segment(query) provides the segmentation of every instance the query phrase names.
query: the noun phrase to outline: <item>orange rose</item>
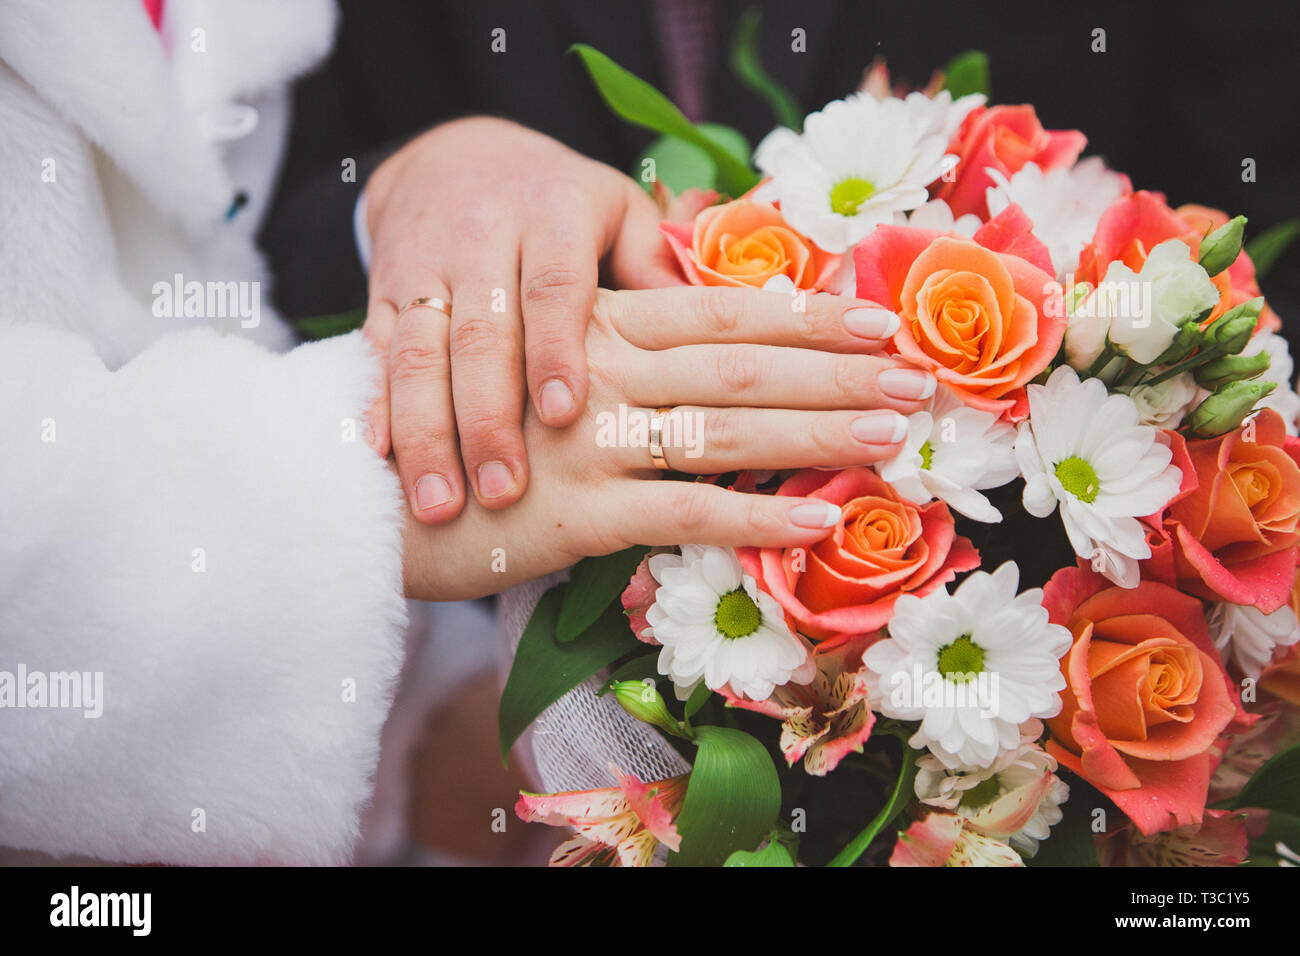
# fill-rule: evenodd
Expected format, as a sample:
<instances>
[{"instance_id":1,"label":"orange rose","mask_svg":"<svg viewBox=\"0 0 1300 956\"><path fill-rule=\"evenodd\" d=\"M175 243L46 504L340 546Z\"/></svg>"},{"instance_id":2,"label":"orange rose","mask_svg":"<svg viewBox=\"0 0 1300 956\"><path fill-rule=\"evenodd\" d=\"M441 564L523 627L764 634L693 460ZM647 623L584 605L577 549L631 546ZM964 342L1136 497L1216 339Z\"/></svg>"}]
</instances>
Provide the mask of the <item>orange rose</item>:
<instances>
[{"instance_id":1,"label":"orange rose","mask_svg":"<svg viewBox=\"0 0 1300 956\"><path fill-rule=\"evenodd\" d=\"M1293 706L1300 707L1300 642L1287 648L1274 658L1274 662L1266 669L1260 678L1260 686L1269 693L1275 695ZM1290 594L1289 605L1292 612L1300 619L1300 576L1298 576Z\"/></svg>"},{"instance_id":2,"label":"orange rose","mask_svg":"<svg viewBox=\"0 0 1300 956\"><path fill-rule=\"evenodd\" d=\"M742 198L731 202L706 208L695 217L693 224L665 221L659 225L675 254L689 283L695 285L763 287L773 277L786 276L797 289L820 290L827 287L841 258L826 252L790 227L774 205Z\"/></svg>"},{"instance_id":3,"label":"orange rose","mask_svg":"<svg viewBox=\"0 0 1300 956\"><path fill-rule=\"evenodd\" d=\"M1143 580L1135 589L1118 588L1087 568L1067 568L1057 572L1045 587L1043 601L1052 622L1070 628L1075 644L1062 663L1067 683L1060 715L1045 721L1052 736L1046 749L1065 766L1103 791L1146 835L1202 821L1214 759L1211 749L1223 732L1237 732L1253 722L1241 709L1210 640L1201 602L1162 583Z\"/></svg>"},{"instance_id":4,"label":"orange rose","mask_svg":"<svg viewBox=\"0 0 1300 956\"><path fill-rule=\"evenodd\" d=\"M1223 437L1187 442L1183 489L1165 511L1147 573L1207 600L1252 605L1269 614L1288 602L1294 581L1300 533L1300 441L1287 437L1281 417L1267 408L1258 417Z\"/></svg>"},{"instance_id":5,"label":"orange rose","mask_svg":"<svg viewBox=\"0 0 1300 956\"><path fill-rule=\"evenodd\" d=\"M893 341L899 354L913 364L933 371L967 406L1023 418L1025 384L1049 365L1061 342L1066 321L1059 286L1053 280L1047 249L1031 234L1028 217L1014 204L981 228L971 240L908 227L879 226L855 251L857 295L898 312L903 322Z\"/></svg>"},{"instance_id":6,"label":"orange rose","mask_svg":"<svg viewBox=\"0 0 1300 956\"><path fill-rule=\"evenodd\" d=\"M875 632L890 620L897 597L907 592L921 597L953 580L958 573L979 567L979 555L969 540L956 533L954 519L942 500L919 506L900 499L894 489L870 468L856 467L834 473L810 469L796 473L782 485L777 494L820 498L842 507L842 522L822 541L805 548L742 548L737 551L746 571L781 604L793 626L819 643L817 653L824 653L856 636Z\"/></svg>"}]
</instances>

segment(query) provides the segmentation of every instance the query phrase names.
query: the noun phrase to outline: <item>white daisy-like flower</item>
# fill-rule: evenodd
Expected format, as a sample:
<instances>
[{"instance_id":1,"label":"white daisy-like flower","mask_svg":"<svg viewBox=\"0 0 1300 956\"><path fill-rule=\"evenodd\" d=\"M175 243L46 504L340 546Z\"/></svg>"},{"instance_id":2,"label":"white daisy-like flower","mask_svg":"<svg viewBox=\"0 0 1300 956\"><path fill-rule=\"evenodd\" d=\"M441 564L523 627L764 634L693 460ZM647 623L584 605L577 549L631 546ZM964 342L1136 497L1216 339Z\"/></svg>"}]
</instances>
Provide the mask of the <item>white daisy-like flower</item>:
<instances>
[{"instance_id":1,"label":"white daisy-like flower","mask_svg":"<svg viewBox=\"0 0 1300 956\"><path fill-rule=\"evenodd\" d=\"M966 769L992 766L1001 754L1021 745L1021 725L1030 719L1055 716L1061 710L1060 691L1066 686L1058 661L1073 644L1069 629L1050 623L1039 588L1017 594L1019 572L1016 563L1007 561L993 573L974 571L952 594L939 589L921 598L908 594L898 598L886 638L875 643L864 654L869 700L875 710L893 719L921 722L909 744L916 749L927 748L945 766Z\"/></svg>"},{"instance_id":2,"label":"white daisy-like flower","mask_svg":"<svg viewBox=\"0 0 1300 956\"><path fill-rule=\"evenodd\" d=\"M907 434L898 455L875 465L877 472L909 501L920 505L939 497L964 516L983 522L1000 522L1003 516L980 491L1002 486L1019 476L1019 468L1014 454L1015 428L999 419L998 415L964 406L947 388L937 389L929 410L909 415Z\"/></svg>"},{"instance_id":3,"label":"white daisy-like flower","mask_svg":"<svg viewBox=\"0 0 1300 956\"><path fill-rule=\"evenodd\" d=\"M766 700L777 686L789 683L808 684L817 673L809 647L788 628L780 605L745 573L733 549L698 545L682 545L681 554L665 553L650 556L647 568L660 586L655 593L655 602L647 611L648 634L662 645L657 670L672 679L678 699L685 700L702 680L713 692L729 686L733 693L755 700Z\"/></svg>"},{"instance_id":4,"label":"white daisy-like flower","mask_svg":"<svg viewBox=\"0 0 1300 956\"><path fill-rule=\"evenodd\" d=\"M1004 795L1034 785L1046 774L1053 774L1052 781L1029 819L1021 829L1008 836L1007 842L1025 855L1032 856L1037 852L1039 841L1050 836L1050 828L1062 820L1061 806L1069 797L1069 786L1056 775L1057 761L1035 742L1043 733L1042 722L1031 719L1021 729L1021 742L1019 746L1000 755L990 767L967 770L948 768L932 753L919 757L914 785L916 795L923 804L952 811L967 818L974 818L985 808Z\"/></svg>"},{"instance_id":5,"label":"white daisy-like flower","mask_svg":"<svg viewBox=\"0 0 1300 956\"><path fill-rule=\"evenodd\" d=\"M1231 659L1245 676L1257 679L1271 661L1276 648L1292 646L1300 640L1300 623L1291 608L1285 605L1267 615L1254 607L1220 602L1212 607L1207 617L1212 640L1225 661Z\"/></svg>"},{"instance_id":6,"label":"white daisy-like flower","mask_svg":"<svg viewBox=\"0 0 1300 956\"><path fill-rule=\"evenodd\" d=\"M895 213L894 224L937 231L945 233L955 233L971 239L983 223L977 215L969 213L955 218L951 208L943 199L932 199L909 213L900 212Z\"/></svg>"},{"instance_id":7,"label":"white daisy-like flower","mask_svg":"<svg viewBox=\"0 0 1300 956\"><path fill-rule=\"evenodd\" d=\"M896 211L913 209L928 201L927 187L957 163L957 157L944 154L950 138L944 134L945 124L930 107L894 97L878 100L869 95L857 95L833 102L807 117L802 135L780 129L767 136L755 152L755 163L768 179L754 195L779 203L786 222L827 251L840 254L870 233L878 224L892 222Z\"/></svg>"},{"instance_id":8,"label":"white daisy-like flower","mask_svg":"<svg viewBox=\"0 0 1300 956\"><path fill-rule=\"evenodd\" d=\"M1107 168L1099 157L1089 157L1068 168L1059 168L1046 173L1031 161L1009 178L990 168L989 174L996 184L985 191L990 216L996 216L1012 204L1019 205L1032 222L1034 235L1046 245L1058 279L1062 281L1077 268L1080 254L1094 236L1102 214L1117 199L1123 196L1128 187L1127 178Z\"/></svg>"},{"instance_id":9,"label":"white daisy-like flower","mask_svg":"<svg viewBox=\"0 0 1300 956\"><path fill-rule=\"evenodd\" d=\"M1254 335L1242 351L1241 355L1269 354L1270 366L1256 380L1276 383L1276 389L1259 401L1258 406L1274 409L1283 419L1288 434L1293 436L1300 434L1297 430L1297 420L1300 416L1300 397L1293 387L1294 364L1285 338L1269 330L1262 330Z\"/></svg>"},{"instance_id":10,"label":"white daisy-like flower","mask_svg":"<svg viewBox=\"0 0 1300 956\"><path fill-rule=\"evenodd\" d=\"M1046 517L1059 507L1065 529L1076 554L1091 562L1092 568L1122 587L1135 587L1139 579L1139 561L1151 555L1141 517L1151 515L1167 504L1180 487L1182 476L1159 429L1140 424L1137 406L1128 395L1108 393L1105 384L1094 378L1080 380L1072 368L1062 365L1053 372L1045 385L1028 385L1029 419L1020 424L1014 450L1026 483L1023 495L1024 508L1035 517Z\"/></svg>"}]
</instances>

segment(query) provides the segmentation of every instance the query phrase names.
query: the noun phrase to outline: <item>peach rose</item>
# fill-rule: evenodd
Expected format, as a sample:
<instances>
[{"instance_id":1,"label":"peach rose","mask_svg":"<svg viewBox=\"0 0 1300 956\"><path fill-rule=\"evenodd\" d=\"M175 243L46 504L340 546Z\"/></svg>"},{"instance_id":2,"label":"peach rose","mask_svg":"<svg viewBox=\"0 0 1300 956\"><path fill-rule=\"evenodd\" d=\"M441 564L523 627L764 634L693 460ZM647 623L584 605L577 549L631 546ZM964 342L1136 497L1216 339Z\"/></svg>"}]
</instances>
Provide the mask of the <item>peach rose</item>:
<instances>
[{"instance_id":1,"label":"peach rose","mask_svg":"<svg viewBox=\"0 0 1300 956\"><path fill-rule=\"evenodd\" d=\"M967 405L1019 419L1027 410L1023 386L1050 364L1060 346L1066 322L1060 287L1054 280L1046 247L1032 235L1030 221L1014 204L979 229L972 240L904 226L881 226L859 244L855 254L858 295L898 312L903 322L893 341L898 353L913 364L930 370Z\"/></svg>"},{"instance_id":2,"label":"peach rose","mask_svg":"<svg viewBox=\"0 0 1300 956\"><path fill-rule=\"evenodd\" d=\"M761 287L774 276L786 276L797 289L824 290L832 279L841 257L825 252L789 226L774 204L743 198L704 209L695 218L693 224L666 221L659 224L691 285Z\"/></svg>"},{"instance_id":3,"label":"peach rose","mask_svg":"<svg viewBox=\"0 0 1300 956\"><path fill-rule=\"evenodd\" d=\"M947 151L960 157L954 180L942 184L935 197L946 201L956 217L971 212L985 219L988 215L985 190L995 183L987 170L992 169L1008 178L1032 161L1044 172L1073 165L1086 144L1086 138L1081 131L1049 131L1044 129L1031 105L1002 105L989 108L981 106L967 115Z\"/></svg>"},{"instance_id":4,"label":"peach rose","mask_svg":"<svg viewBox=\"0 0 1300 956\"><path fill-rule=\"evenodd\" d=\"M941 500L919 507L900 498L891 486L869 468L859 467L832 473L808 469L795 474L780 487L776 494L822 498L842 507L843 519L830 535L808 548L742 548L737 551L747 572L782 605L793 627L820 643L817 652L822 654L858 636L876 631L890 619L896 599L905 592L922 596L954 579L957 573L979 567L979 555L969 540L956 534L953 516Z\"/></svg>"},{"instance_id":5,"label":"peach rose","mask_svg":"<svg viewBox=\"0 0 1300 956\"><path fill-rule=\"evenodd\" d=\"M1052 736L1046 749L1065 766L1104 792L1147 835L1202 821L1215 755L1211 752L1220 734L1240 732L1254 720L1243 712L1210 640L1201 602L1162 583L1143 580L1135 589L1118 588L1087 567L1058 570L1045 587L1043 601L1052 622L1070 628L1075 641L1061 668L1067 680L1060 715L1045 721Z\"/></svg>"},{"instance_id":6,"label":"peach rose","mask_svg":"<svg viewBox=\"0 0 1300 956\"><path fill-rule=\"evenodd\" d=\"M1187 442L1183 488L1155 522L1161 531L1151 538L1153 556L1143 573L1203 599L1255 606L1268 614L1289 601L1294 583L1300 539L1300 440L1288 437L1281 416L1267 408L1254 419L1222 437ZM1176 458L1183 454L1175 447Z\"/></svg>"}]
</instances>

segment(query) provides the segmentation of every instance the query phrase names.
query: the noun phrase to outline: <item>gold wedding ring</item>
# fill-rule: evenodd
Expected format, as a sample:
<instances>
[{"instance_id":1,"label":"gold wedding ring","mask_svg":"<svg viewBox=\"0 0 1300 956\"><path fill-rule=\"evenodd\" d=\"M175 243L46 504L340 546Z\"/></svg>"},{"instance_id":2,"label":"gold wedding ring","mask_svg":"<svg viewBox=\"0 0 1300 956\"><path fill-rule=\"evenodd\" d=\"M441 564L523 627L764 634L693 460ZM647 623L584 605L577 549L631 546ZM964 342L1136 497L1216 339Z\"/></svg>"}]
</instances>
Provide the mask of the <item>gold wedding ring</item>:
<instances>
[{"instance_id":1,"label":"gold wedding ring","mask_svg":"<svg viewBox=\"0 0 1300 956\"><path fill-rule=\"evenodd\" d=\"M414 308L429 308L442 313L450 318L451 314L451 304L448 300L438 297L427 296L414 298L399 311L399 317Z\"/></svg>"},{"instance_id":2,"label":"gold wedding ring","mask_svg":"<svg viewBox=\"0 0 1300 956\"><path fill-rule=\"evenodd\" d=\"M673 407L661 407L656 409L651 418L649 428L649 449L651 458L655 467L660 470L671 470L663 452L663 437L664 425L667 418L673 412Z\"/></svg>"}]
</instances>

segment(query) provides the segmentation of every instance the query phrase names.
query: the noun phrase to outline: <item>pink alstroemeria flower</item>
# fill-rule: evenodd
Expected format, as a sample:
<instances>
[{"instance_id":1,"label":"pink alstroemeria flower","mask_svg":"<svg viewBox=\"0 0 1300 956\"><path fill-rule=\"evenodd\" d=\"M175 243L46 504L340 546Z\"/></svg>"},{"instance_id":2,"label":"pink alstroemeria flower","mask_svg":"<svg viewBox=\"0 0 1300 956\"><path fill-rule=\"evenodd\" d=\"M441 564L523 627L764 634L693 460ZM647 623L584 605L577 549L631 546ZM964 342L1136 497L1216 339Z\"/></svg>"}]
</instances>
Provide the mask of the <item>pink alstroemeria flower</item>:
<instances>
[{"instance_id":1,"label":"pink alstroemeria flower","mask_svg":"<svg viewBox=\"0 0 1300 956\"><path fill-rule=\"evenodd\" d=\"M752 701L724 692L731 706L749 710L782 720L780 747L790 766L802 759L806 773L816 776L826 776L849 752L861 752L863 745L869 738L876 718L868 704L862 657L865 649L879 637L879 633L857 637L826 652L813 655L817 670L814 680L808 685L787 684L780 687L765 701Z\"/></svg>"},{"instance_id":2,"label":"pink alstroemeria flower","mask_svg":"<svg viewBox=\"0 0 1300 956\"><path fill-rule=\"evenodd\" d=\"M645 784L632 774L623 774L611 763L608 769L618 781L619 787L548 794L521 793L515 811L523 821L571 827L576 835L556 848L549 861L551 866L649 866L660 843L675 851L680 847L680 836L673 821L685 797L688 774Z\"/></svg>"},{"instance_id":3,"label":"pink alstroemeria flower","mask_svg":"<svg viewBox=\"0 0 1300 956\"><path fill-rule=\"evenodd\" d=\"M1045 772L1039 779L1008 792L969 816L952 813L932 812L913 823L899 838L890 859L891 867L988 866L1024 866L1021 856L1005 841L1028 823L1056 780L1054 773Z\"/></svg>"},{"instance_id":4,"label":"pink alstroemeria flower","mask_svg":"<svg viewBox=\"0 0 1300 956\"><path fill-rule=\"evenodd\" d=\"M1145 837L1133 826L1127 826L1100 840L1098 846L1099 863L1105 866L1169 867L1237 866L1248 856L1248 839L1245 813L1210 809L1205 811L1202 822L1159 833L1151 837Z\"/></svg>"}]
</instances>

